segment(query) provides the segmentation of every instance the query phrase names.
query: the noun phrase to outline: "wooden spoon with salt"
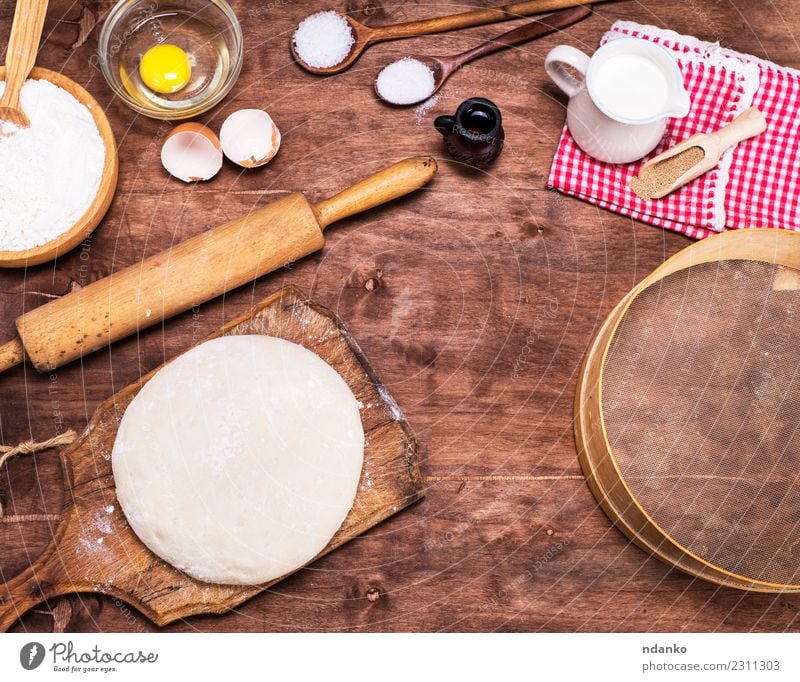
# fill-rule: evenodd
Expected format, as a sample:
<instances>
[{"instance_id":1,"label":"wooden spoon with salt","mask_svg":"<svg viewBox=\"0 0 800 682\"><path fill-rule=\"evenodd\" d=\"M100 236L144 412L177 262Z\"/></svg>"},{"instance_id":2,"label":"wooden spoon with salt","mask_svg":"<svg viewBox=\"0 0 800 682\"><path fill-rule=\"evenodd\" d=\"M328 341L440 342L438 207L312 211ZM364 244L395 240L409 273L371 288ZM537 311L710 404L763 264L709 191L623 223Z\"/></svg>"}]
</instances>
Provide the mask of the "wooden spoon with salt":
<instances>
[{"instance_id":1,"label":"wooden spoon with salt","mask_svg":"<svg viewBox=\"0 0 800 682\"><path fill-rule=\"evenodd\" d=\"M293 38L290 43L291 52L297 63L308 71L320 75L330 75L340 73L351 67L368 47L379 42L439 33L517 19L565 8L596 3L603 0L528 0L453 15L374 28L361 23L347 15L341 15L348 23L352 32L353 44L348 55L338 64L328 67L316 67L304 62L298 55Z\"/></svg>"},{"instance_id":2,"label":"wooden spoon with salt","mask_svg":"<svg viewBox=\"0 0 800 682\"><path fill-rule=\"evenodd\" d=\"M0 121L5 121L17 127L29 128L30 122L20 106L20 90L34 66L49 0L17 0L7 51L5 64L6 68L5 89L0 100Z\"/></svg>"},{"instance_id":3,"label":"wooden spoon with salt","mask_svg":"<svg viewBox=\"0 0 800 682\"><path fill-rule=\"evenodd\" d=\"M737 116L732 122L711 134L696 134L646 162L639 171L639 175L630 181L631 188L643 199L660 199L709 171L717 165L723 153L738 143L761 134L767 127L766 120L758 108L750 107ZM699 159L687 169L679 163L679 156L691 164L691 158Z\"/></svg>"},{"instance_id":4,"label":"wooden spoon with salt","mask_svg":"<svg viewBox=\"0 0 800 682\"><path fill-rule=\"evenodd\" d=\"M423 63L433 72L434 84L433 90L414 102L404 102L405 105L415 104L426 99L438 91L450 76L466 64L480 58L552 33L565 28L583 19L592 13L591 6L580 6L551 14L500 35L460 54L449 56L438 56L410 55L406 57ZM378 87L378 78L375 82L375 89L377 96L390 104L398 104L385 98Z\"/></svg>"}]
</instances>

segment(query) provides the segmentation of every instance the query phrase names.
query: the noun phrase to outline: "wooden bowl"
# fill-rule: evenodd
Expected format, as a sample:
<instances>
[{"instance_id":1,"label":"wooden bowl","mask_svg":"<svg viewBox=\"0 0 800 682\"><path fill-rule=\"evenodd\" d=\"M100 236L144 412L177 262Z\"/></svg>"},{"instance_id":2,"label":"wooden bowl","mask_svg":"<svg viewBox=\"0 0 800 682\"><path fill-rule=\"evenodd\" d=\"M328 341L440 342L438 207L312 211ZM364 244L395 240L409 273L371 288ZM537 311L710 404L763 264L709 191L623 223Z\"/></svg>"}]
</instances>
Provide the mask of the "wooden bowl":
<instances>
[{"instance_id":1,"label":"wooden bowl","mask_svg":"<svg viewBox=\"0 0 800 682\"><path fill-rule=\"evenodd\" d=\"M98 191L93 201L81 218L68 230L49 242L30 249L14 251L0 251L0 268L10 268L32 266L47 262L71 250L83 241L99 224L109 207L116 189L118 174L118 155L115 139L109 123L102 109L93 97L82 87L62 74L42 68L35 67L28 78L48 81L68 92L90 110L106 148L105 162ZM0 66L0 80L5 80L5 67Z\"/></svg>"}]
</instances>

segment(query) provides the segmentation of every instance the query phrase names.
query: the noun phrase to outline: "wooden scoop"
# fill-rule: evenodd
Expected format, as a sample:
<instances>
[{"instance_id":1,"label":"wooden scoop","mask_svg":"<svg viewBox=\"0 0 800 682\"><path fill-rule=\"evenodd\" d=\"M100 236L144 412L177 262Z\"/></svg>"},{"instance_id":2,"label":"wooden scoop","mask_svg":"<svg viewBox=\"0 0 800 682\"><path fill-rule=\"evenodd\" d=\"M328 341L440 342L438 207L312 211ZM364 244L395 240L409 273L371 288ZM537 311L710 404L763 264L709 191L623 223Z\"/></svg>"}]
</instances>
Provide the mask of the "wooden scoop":
<instances>
[{"instance_id":1,"label":"wooden scoop","mask_svg":"<svg viewBox=\"0 0 800 682\"><path fill-rule=\"evenodd\" d=\"M6 57L6 68L5 89L0 100L0 121L5 121L18 127L29 127L30 121L20 107L20 90L34 66L48 4L48 0L17 0Z\"/></svg>"},{"instance_id":2,"label":"wooden scoop","mask_svg":"<svg viewBox=\"0 0 800 682\"><path fill-rule=\"evenodd\" d=\"M0 372L29 358L39 371L49 371L229 291L322 248L325 242L323 230L334 222L403 196L425 185L437 173L437 164L432 157L413 157L397 163L361 181L330 198L312 205L303 194L293 193L246 215L200 234L153 256L26 313L15 321L19 337L0 346Z\"/></svg>"},{"instance_id":3,"label":"wooden scoop","mask_svg":"<svg viewBox=\"0 0 800 682\"><path fill-rule=\"evenodd\" d=\"M649 169L694 147L701 148L704 157L696 164L680 175L672 182L651 195L652 200L662 198L707 172L717 165L723 153L738 143L762 133L767 127L766 121L759 109L750 107L737 116L732 122L710 135L705 133L694 135L645 163L639 171L639 178Z\"/></svg>"},{"instance_id":4,"label":"wooden scoop","mask_svg":"<svg viewBox=\"0 0 800 682\"><path fill-rule=\"evenodd\" d=\"M350 25L355 41L347 57L337 65L330 67L314 67L303 62L297 54L293 38L290 45L293 56L298 64L310 72L321 75L329 75L342 72L352 66L366 49L375 43L411 37L433 34L505 21L570 7L593 4L602 0L531 0L524 2L520 2L443 17L373 28L359 22L346 15L341 15Z\"/></svg>"},{"instance_id":5,"label":"wooden scoop","mask_svg":"<svg viewBox=\"0 0 800 682\"><path fill-rule=\"evenodd\" d=\"M409 57L427 65L434 73L434 89L426 96L408 104L416 104L437 92L450 76L465 64L507 48L527 42L565 28L592 14L591 7L579 6L552 14L507 32L494 39L486 41L474 48L453 56L435 56L409 55ZM374 88L378 96L389 104L395 104L383 98L377 86L377 77Z\"/></svg>"}]
</instances>

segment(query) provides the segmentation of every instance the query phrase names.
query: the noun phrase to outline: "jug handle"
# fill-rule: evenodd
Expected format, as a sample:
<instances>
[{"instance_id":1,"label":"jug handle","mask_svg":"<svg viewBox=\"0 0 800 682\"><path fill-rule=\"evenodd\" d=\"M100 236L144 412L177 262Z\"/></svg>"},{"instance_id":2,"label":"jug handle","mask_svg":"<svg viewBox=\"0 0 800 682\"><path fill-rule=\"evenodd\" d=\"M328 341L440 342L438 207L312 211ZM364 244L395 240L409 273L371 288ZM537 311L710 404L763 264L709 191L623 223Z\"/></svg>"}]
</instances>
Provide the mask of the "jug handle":
<instances>
[{"instance_id":1,"label":"jug handle","mask_svg":"<svg viewBox=\"0 0 800 682\"><path fill-rule=\"evenodd\" d=\"M453 132L454 128L454 118L451 116L443 115L437 117L434 122L435 129L443 135L447 135Z\"/></svg>"},{"instance_id":2,"label":"jug handle","mask_svg":"<svg viewBox=\"0 0 800 682\"><path fill-rule=\"evenodd\" d=\"M568 45L559 45L550 51L545 60L545 70L554 83L570 98L579 92L584 86L586 72L588 68L590 57L580 50ZM579 73L581 77L576 79L565 67L570 67Z\"/></svg>"}]
</instances>

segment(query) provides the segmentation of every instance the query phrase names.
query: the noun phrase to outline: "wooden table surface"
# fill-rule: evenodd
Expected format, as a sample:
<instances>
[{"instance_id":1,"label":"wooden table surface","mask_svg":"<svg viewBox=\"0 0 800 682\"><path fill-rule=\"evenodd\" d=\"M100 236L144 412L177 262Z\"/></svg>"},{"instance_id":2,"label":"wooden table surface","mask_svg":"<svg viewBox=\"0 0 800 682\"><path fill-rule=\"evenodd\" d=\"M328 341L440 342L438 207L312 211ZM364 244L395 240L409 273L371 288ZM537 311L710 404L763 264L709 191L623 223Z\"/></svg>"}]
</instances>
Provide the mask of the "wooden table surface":
<instances>
[{"instance_id":1,"label":"wooden table surface","mask_svg":"<svg viewBox=\"0 0 800 682\"><path fill-rule=\"evenodd\" d=\"M68 428L81 430L100 401L208 334L284 284L293 284L341 316L404 411L419 440L426 499L224 617L198 617L169 626L169 631L422 630L475 631L783 631L800 629L800 597L747 594L695 581L647 556L615 530L587 490L575 453L572 400L582 354L602 319L635 283L690 240L545 190L546 174L564 118L565 100L544 75L542 60L549 49L564 41L591 51L612 21L622 18L663 26L798 68L800 20L792 0L657 0L612 2L567 32L491 57L455 75L429 110L388 108L375 100L370 84L380 65L411 50L447 55L509 28L497 26L373 47L343 75L320 80L292 64L287 47L291 30L308 12L342 2L234 1L245 35L245 67L230 97L203 119L216 129L227 114L241 107L266 108L283 131L283 145L277 158L262 170L243 172L227 162L217 179L189 186L168 177L159 164L160 144L173 125L137 116L112 95L95 63L99 25L111 2L51 0L39 65L64 72L87 88L107 110L120 150L120 182L112 208L91 240L50 266L0 272L0 335L11 338L15 316L290 191L305 190L312 199L326 196L390 161L422 153L439 158L441 171L428 190L332 228L325 251L48 376L20 366L0 377L0 442L45 439ZM7 511L0 523L0 577L11 578L39 554L58 520L62 494L57 456L51 451L13 460L0 475L0 498ZM474 94L492 99L502 108L508 147L488 172L468 171L448 161L432 120ZM123 603L94 595L64 597L25 616L15 630L146 631L156 628ZM493 2L381 2L349 0L342 6L370 24L423 18ZM14 4L0 6L0 34L4 43Z\"/></svg>"}]
</instances>

